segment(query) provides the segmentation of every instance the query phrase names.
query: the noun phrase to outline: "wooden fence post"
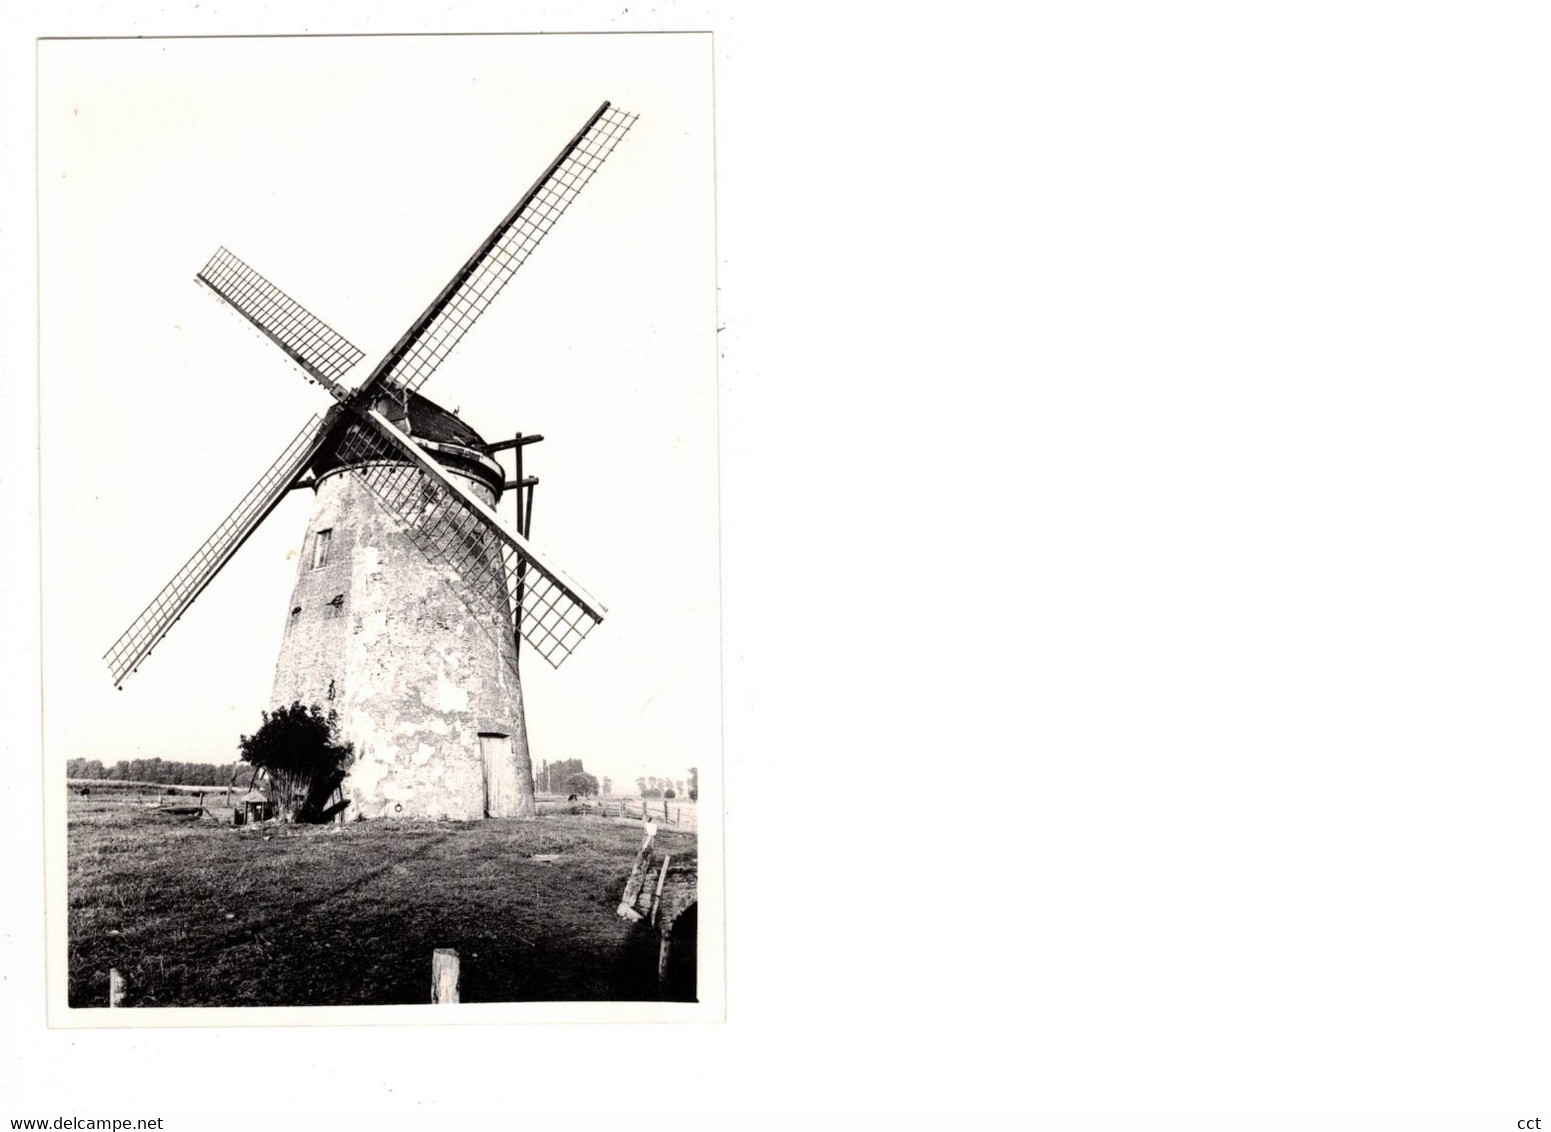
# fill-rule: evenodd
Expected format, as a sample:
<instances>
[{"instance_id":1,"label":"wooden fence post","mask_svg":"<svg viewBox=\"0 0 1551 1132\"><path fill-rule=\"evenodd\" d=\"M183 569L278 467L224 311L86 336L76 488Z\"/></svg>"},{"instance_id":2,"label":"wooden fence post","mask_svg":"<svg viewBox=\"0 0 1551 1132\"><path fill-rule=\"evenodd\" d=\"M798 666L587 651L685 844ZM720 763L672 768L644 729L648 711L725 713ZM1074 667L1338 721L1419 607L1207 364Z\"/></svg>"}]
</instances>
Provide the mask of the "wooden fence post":
<instances>
[{"instance_id":1,"label":"wooden fence post","mask_svg":"<svg viewBox=\"0 0 1551 1132\"><path fill-rule=\"evenodd\" d=\"M109 1000L108 1004L111 1009L121 1007L124 994L124 979L117 968L110 968L109 977Z\"/></svg>"},{"instance_id":2,"label":"wooden fence post","mask_svg":"<svg viewBox=\"0 0 1551 1132\"><path fill-rule=\"evenodd\" d=\"M459 956L455 949L434 949L433 954L432 987L432 1002L436 1004L454 1003L459 1003Z\"/></svg>"}]
</instances>

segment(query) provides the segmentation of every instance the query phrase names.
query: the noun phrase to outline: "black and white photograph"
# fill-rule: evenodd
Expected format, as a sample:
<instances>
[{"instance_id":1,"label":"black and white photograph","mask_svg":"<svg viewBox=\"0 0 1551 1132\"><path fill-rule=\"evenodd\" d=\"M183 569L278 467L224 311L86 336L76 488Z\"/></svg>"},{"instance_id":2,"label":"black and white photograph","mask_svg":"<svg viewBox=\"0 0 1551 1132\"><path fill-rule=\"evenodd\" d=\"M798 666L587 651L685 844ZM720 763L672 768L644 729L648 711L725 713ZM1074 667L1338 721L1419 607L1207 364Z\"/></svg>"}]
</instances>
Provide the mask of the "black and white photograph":
<instances>
[{"instance_id":1,"label":"black and white photograph","mask_svg":"<svg viewBox=\"0 0 1551 1132\"><path fill-rule=\"evenodd\" d=\"M512 1005L514 1018L558 1017L690 1018L718 1013L720 728L714 230L709 36L633 36L310 37L46 42L39 50L41 448L45 757L55 782L46 806L64 826L63 891L50 892L56 1024L111 1025L217 1009Z\"/></svg>"}]
</instances>

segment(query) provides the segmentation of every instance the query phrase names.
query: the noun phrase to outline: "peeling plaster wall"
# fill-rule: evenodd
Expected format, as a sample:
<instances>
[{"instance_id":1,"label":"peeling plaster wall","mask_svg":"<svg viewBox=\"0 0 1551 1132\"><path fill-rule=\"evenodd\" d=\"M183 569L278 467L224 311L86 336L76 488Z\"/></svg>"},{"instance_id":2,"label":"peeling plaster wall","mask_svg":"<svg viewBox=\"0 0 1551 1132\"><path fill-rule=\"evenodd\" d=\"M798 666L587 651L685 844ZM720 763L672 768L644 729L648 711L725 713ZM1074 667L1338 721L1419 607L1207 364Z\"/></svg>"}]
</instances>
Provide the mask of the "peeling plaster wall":
<instances>
[{"instance_id":1,"label":"peeling plaster wall","mask_svg":"<svg viewBox=\"0 0 1551 1132\"><path fill-rule=\"evenodd\" d=\"M501 748L511 765L500 770L517 781L517 796L501 816L530 816L534 811L532 774L510 628L495 613L475 614L464 600L464 589L452 568L427 559L354 474L336 471L321 478L300 559L298 577L290 608L302 607L295 619L288 619L271 702L275 707L297 699L337 710L343 737L355 746L355 759L343 789L351 802L346 816L475 819L486 816L486 778L480 733L511 737ZM331 529L328 564L312 568L318 530ZM486 485L460 477L482 499L495 502ZM326 604L341 592L345 597L337 615Z\"/></svg>"}]
</instances>

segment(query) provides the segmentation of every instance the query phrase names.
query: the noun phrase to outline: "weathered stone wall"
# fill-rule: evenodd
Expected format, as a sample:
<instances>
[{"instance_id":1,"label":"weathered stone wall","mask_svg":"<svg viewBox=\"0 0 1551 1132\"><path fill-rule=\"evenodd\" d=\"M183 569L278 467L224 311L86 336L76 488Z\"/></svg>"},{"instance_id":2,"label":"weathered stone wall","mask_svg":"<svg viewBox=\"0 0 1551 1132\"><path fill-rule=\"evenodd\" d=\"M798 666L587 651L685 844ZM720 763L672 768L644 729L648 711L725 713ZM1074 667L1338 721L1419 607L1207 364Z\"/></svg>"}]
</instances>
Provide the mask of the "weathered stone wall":
<instances>
[{"instance_id":1,"label":"weathered stone wall","mask_svg":"<svg viewBox=\"0 0 1551 1132\"><path fill-rule=\"evenodd\" d=\"M341 734L355 747L355 760L343 789L351 802L346 816L473 819L486 816L489 793L480 735L508 736L510 742L485 744L493 752L503 747L508 765L492 769L490 777L517 783L517 790L497 789L491 816L527 816L533 812L533 781L510 629L496 611L474 611L456 573L443 563L427 560L356 474L339 470L320 479L299 566L272 697L275 706L297 699L339 711ZM328 562L313 568L318 531L330 529ZM462 481L487 502L495 502L487 486L465 477Z\"/></svg>"}]
</instances>

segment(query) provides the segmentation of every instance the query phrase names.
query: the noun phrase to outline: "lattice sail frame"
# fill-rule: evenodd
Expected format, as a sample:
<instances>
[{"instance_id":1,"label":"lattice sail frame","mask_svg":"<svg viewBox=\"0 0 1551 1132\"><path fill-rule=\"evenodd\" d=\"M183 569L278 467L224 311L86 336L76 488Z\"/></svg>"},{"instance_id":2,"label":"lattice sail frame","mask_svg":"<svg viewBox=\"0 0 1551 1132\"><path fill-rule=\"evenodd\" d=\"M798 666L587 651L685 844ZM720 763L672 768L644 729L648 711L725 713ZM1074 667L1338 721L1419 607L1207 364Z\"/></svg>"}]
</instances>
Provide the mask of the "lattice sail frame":
<instances>
[{"instance_id":1,"label":"lattice sail frame","mask_svg":"<svg viewBox=\"0 0 1551 1132\"><path fill-rule=\"evenodd\" d=\"M459 341L535 249L639 117L605 102L546 170L376 368L365 385L380 381L402 389L417 390Z\"/></svg>"},{"instance_id":2,"label":"lattice sail frame","mask_svg":"<svg viewBox=\"0 0 1551 1132\"><path fill-rule=\"evenodd\" d=\"M337 408L322 416L314 414L243 498L104 655L116 686L121 684L159 642L247 538L270 513L319 452L341 413Z\"/></svg>"},{"instance_id":3,"label":"lattice sail frame","mask_svg":"<svg viewBox=\"0 0 1551 1132\"><path fill-rule=\"evenodd\" d=\"M344 390L338 381L361 361L365 353L316 317L269 280L222 246L196 275L196 279L211 289L283 350L307 372L337 396Z\"/></svg>"},{"instance_id":4,"label":"lattice sail frame","mask_svg":"<svg viewBox=\"0 0 1551 1132\"><path fill-rule=\"evenodd\" d=\"M603 607L583 594L518 535L505 530L492 513L484 514L458 486L405 436L402 442L387 438L373 413L368 420L351 424L339 446L339 454L427 558L445 564L458 575L475 613L497 615L508 629L518 634L556 669L602 620Z\"/></svg>"}]
</instances>

